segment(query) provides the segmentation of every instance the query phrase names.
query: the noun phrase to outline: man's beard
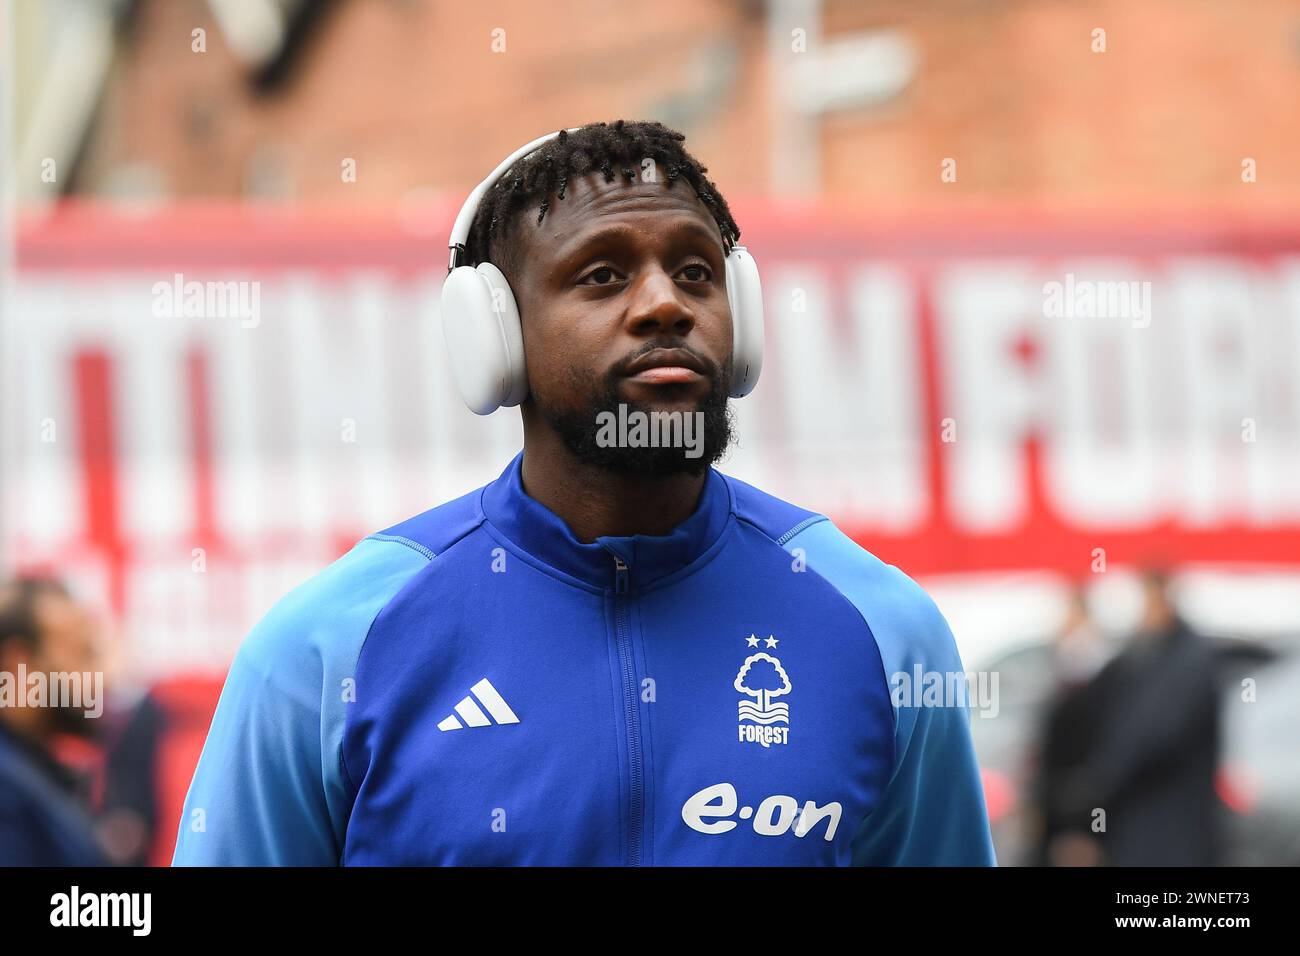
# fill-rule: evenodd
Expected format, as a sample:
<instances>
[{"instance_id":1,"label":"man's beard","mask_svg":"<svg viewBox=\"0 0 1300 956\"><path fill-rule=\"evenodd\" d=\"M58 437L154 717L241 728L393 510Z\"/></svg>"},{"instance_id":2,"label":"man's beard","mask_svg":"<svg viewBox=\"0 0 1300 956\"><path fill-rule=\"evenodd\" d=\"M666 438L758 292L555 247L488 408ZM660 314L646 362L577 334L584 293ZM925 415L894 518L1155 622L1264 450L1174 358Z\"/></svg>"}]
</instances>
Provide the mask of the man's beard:
<instances>
[{"instance_id":1,"label":"man's beard","mask_svg":"<svg viewBox=\"0 0 1300 956\"><path fill-rule=\"evenodd\" d=\"M50 708L50 726L54 732L85 739L95 738L98 734L100 721L87 717L86 709L70 706Z\"/></svg>"},{"instance_id":2,"label":"man's beard","mask_svg":"<svg viewBox=\"0 0 1300 956\"><path fill-rule=\"evenodd\" d=\"M698 455L693 458L686 453L697 449L680 446L665 446L609 444L600 442L603 421L619 421L621 404L627 417L643 412L646 421L655 422L655 417L673 414L655 409L651 404L626 400L619 395L618 386L623 377L612 372L597 389L575 372L572 385L573 393L591 396L581 408L557 409L538 403L538 410L560 437L564 445L579 463L615 472L663 476L682 473L698 475L724 455L733 439L732 412L728 404L730 381L727 362L723 366L713 377L710 391L694 409L683 410L678 414L683 420L690 415L699 426Z\"/></svg>"}]
</instances>

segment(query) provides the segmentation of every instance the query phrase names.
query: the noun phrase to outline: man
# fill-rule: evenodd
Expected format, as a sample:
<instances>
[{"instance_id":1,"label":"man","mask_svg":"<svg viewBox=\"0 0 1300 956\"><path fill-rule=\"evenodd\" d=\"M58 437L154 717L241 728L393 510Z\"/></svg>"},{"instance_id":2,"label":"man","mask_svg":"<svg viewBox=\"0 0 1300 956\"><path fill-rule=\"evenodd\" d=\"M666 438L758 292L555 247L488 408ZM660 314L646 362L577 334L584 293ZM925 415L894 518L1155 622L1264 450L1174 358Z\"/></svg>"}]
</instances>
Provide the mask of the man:
<instances>
[{"instance_id":1,"label":"man","mask_svg":"<svg viewBox=\"0 0 1300 956\"><path fill-rule=\"evenodd\" d=\"M726 203L675 133L659 124L619 122L565 131L515 162L481 198L467 245L469 264L491 261L510 284L497 313L518 312L526 370L524 449L492 484L368 538L279 603L250 635L234 662L187 800L174 861L183 864L377 864L568 865L993 864L991 841L964 700L924 699L911 680L963 674L951 633L931 600L906 576L859 548L823 516L778 500L710 468L729 445L733 331L724 260L739 234ZM615 412L672 415L697 425L695 446L610 440Z\"/></svg>"},{"instance_id":2,"label":"man","mask_svg":"<svg viewBox=\"0 0 1300 956\"><path fill-rule=\"evenodd\" d=\"M1034 761L1035 765L1031 780L1031 817L1035 831L1029 864L1044 866L1088 866L1100 863L1100 849L1090 830L1091 819L1078 814L1075 807L1076 794L1067 788L1077 785L1075 774L1088 757L1105 713L1095 677L1113 652L1106 637L1092 623L1083 586L1076 586L1070 595L1066 620L1053 641L1052 691L1045 704Z\"/></svg>"},{"instance_id":3,"label":"man","mask_svg":"<svg viewBox=\"0 0 1300 956\"><path fill-rule=\"evenodd\" d=\"M59 689L94 672L97 666L94 620L56 580L40 578L21 578L0 586L0 866L99 866L107 863L79 797L78 778L54 758L50 747L59 732L86 736L95 723L87 715L102 707L102 700L66 700Z\"/></svg>"},{"instance_id":4,"label":"man","mask_svg":"<svg viewBox=\"0 0 1300 956\"><path fill-rule=\"evenodd\" d=\"M1222 806L1215 787L1221 744L1220 692L1213 649L1179 617L1169 595L1166 574L1156 568L1143 573L1144 610L1140 627L1123 650L1100 671L1089 690L1097 719L1086 761L1077 770L1066 795L1071 796L1070 815L1076 830L1091 834L1100 809L1105 812L1105 828L1094 835L1102 861L1114 866L1213 866L1222 863Z\"/></svg>"}]
</instances>

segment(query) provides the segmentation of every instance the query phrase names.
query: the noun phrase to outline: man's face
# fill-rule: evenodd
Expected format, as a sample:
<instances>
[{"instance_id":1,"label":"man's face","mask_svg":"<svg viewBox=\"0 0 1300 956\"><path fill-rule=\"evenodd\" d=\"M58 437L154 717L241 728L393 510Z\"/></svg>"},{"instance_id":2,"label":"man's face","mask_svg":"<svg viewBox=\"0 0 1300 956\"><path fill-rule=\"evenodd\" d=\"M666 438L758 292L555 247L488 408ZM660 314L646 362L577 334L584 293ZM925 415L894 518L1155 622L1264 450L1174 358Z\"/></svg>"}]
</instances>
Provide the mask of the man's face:
<instances>
[{"instance_id":1,"label":"man's face","mask_svg":"<svg viewBox=\"0 0 1300 956\"><path fill-rule=\"evenodd\" d=\"M74 600L60 595L47 594L36 601L36 616L41 635L39 647L25 659L27 670L49 674L78 674L96 672L101 666L98 622L93 614ZM95 729L95 721L84 719L89 706L79 707L52 707L49 713L54 729L80 735L91 735Z\"/></svg>"},{"instance_id":2,"label":"man's face","mask_svg":"<svg viewBox=\"0 0 1300 956\"><path fill-rule=\"evenodd\" d=\"M732 348L732 322L725 285L725 256L718 226L686 180L667 188L663 182L607 181L595 172L571 182L563 200L553 198L541 226L526 210L517 223L521 231L518 275L510 277L521 316L530 391L524 410L531 404L581 460L608 468L662 474L683 471L698 472L722 455L731 436L726 407ZM702 456L688 457L683 448L602 448L596 440L601 411L616 412L620 403L630 411L698 413L704 435Z\"/></svg>"},{"instance_id":3,"label":"man's face","mask_svg":"<svg viewBox=\"0 0 1300 956\"><path fill-rule=\"evenodd\" d=\"M1168 629L1173 622L1174 609L1163 581L1152 577L1145 577L1142 582L1144 597L1141 631L1146 634L1159 634Z\"/></svg>"},{"instance_id":4,"label":"man's face","mask_svg":"<svg viewBox=\"0 0 1300 956\"><path fill-rule=\"evenodd\" d=\"M98 633L98 624L95 617L89 610L70 598L57 595L45 595L37 601L37 616L43 635L39 657L37 663L44 670L54 672L80 672L96 670L100 664Z\"/></svg>"}]
</instances>

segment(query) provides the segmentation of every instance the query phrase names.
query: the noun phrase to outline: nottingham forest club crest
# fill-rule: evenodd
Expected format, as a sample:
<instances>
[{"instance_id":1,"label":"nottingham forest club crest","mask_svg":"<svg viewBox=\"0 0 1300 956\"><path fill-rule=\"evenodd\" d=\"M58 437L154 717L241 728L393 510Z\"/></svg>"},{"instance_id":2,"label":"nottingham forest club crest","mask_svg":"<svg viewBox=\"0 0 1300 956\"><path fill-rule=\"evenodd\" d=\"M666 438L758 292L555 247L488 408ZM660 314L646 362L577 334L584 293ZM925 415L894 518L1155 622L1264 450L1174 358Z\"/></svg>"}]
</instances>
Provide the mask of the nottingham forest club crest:
<instances>
[{"instance_id":1,"label":"nottingham forest club crest","mask_svg":"<svg viewBox=\"0 0 1300 956\"><path fill-rule=\"evenodd\" d=\"M779 659L763 650L746 657L732 686L743 695L738 705L739 727L739 741L757 743L766 749L774 744L787 745L789 737L789 705L775 699L788 694L792 688L789 678ZM746 640L749 648L758 648L761 642L767 649L774 649L779 642L773 635L762 641L752 633Z\"/></svg>"}]
</instances>

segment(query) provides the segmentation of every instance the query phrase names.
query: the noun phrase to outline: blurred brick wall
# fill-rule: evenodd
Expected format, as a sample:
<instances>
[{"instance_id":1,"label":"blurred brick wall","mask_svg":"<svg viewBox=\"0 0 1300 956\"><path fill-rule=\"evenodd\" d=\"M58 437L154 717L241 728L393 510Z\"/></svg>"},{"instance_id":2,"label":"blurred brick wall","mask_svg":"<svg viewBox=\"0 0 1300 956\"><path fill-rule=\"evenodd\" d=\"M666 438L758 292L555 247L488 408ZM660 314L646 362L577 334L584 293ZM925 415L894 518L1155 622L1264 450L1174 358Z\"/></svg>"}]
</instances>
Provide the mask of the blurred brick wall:
<instances>
[{"instance_id":1,"label":"blurred brick wall","mask_svg":"<svg viewBox=\"0 0 1300 956\"><path fill-rule=\"evenodd\" d=\"M507 152L532 135L565 125L620 117L672 119L729 194L781 194L769 171L770 138L783 132L771 122L766 4L749 0L660 0L653 4L499 2L469 5L411 0L344 0L328 15L285 88L269 96L256 96L199 0L142 0L87 149L78 186L100 192L125 163L153 167L171 197L245 196L254 181L298 199L383 201L419 188L463 191ZM906 92L884 107L826 117L819 126L824 188L834 202L880 208L1012 201L1061 207L1143 209L1201 204L1267 210L1300 209L1300 6L1293 0L931 0L827 0L822 27L826 37L876 27L900 28L917 46L920 70ZM704 64L717 61L729 47L738 63L729 85L711 87ZM938 165L945 156L957 159L958 183L941 184ZM190 31L198 25L208 30L208 53L190 52ZM357 160L357 183L341 183L340 164L345 156ZM1258 183L1241 183L1241 160L1258 161ZM507 53L491 52L492 28L505 28ZM1090 51L1094 27L1106 29L1108 52Z\"/></svg>"},{"instance_id":2,"label":"blurred brick wall","mask_svg":"<svg viewBox=\"0 0 1300 956\"><path fill-rule=\"evenodd\" d=\"M887 118L827 130L828 180L835 190L881 202L950 198L938 175L938 156L957 158L959 193L993 199L1058 200L1089 207L1151 207L1194 202L1258 207L1300 204L1300 93L1300 5L1291 0L1115 0L1007 0L1003 2L882 0L827 8L834 31L900 24L918 41L923 59L919 80ZM1247 156L1258 161L1258 183L1241 182L1241 160ZM1107 53L1092 53L1092 29L1105 29Z\"/></svg>"},{"instance_id":3,"label":"blurred brick wall","mask_svg":"<svg viewBox=\"0 0 1300 956\"><path fill-rule=\"evenodd\" d=\"M487 173L487 168L528 138L567 125L617 118L657 118L655 105L691 88L689 65L700 38L713 36L747 46L736 95L691 130L690 147L716 161L716 173L741 190L762 190L764 169L738 158L762 153L762 83L755 51L762 45L762 23L745 18L750 6L721 0L662 0L654 4L577 2L562 16L554 3L453 4L388 0L345 0L325 21L292 79L279 94L256 97L203 5L189 0L141 3L132 43L106 97L104 113L91 147L83 185L92 190L117 163L142 161L158 167L176 196L232 196L242 194L252 169L283 169L299 198L383 200L420 187L464 189ZM345 156L357 159L357 183L342 184L339 165ZM207 28L208 53L190 52L190 30ZM492 29L505 28L506 53L491 52Z\"/></svg>"}]
</instances>

